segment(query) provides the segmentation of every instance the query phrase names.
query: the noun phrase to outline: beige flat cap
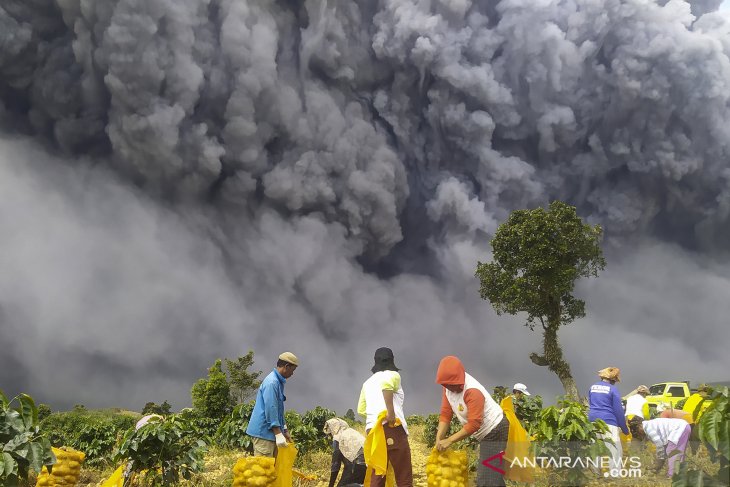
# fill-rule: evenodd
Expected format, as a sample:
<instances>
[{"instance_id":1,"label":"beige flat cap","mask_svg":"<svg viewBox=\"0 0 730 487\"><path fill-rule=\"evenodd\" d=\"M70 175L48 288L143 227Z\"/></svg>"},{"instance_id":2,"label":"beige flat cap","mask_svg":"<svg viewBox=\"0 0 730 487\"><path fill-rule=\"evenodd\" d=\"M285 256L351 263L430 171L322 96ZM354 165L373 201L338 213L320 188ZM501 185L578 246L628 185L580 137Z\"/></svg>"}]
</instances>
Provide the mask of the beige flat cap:
<instances>
[{"instance_id":1,"label":"beige flat cap","mask_svg":"<svg viewBox=\"0 0 730 487\"><path fill-rule=\"evenodd\" d=\"M298 359L293 353L289 352L285 352L281 354L280 354L278 358L293 365L298 366Z\"/></svg>"}]
</instances>

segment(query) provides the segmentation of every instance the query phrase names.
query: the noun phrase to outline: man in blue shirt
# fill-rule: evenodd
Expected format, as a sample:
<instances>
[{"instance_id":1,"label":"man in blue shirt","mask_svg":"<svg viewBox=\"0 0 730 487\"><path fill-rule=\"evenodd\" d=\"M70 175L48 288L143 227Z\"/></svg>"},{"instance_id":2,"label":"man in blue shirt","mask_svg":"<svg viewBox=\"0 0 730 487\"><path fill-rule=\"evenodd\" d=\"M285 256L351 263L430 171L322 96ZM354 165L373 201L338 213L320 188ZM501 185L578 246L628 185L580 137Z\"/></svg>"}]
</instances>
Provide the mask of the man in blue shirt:
<instances>
[{"instance_id":1,"label":"man in blue shirt","mask_svg":"<svg viewBox=\"0 0 730 487\"><path fill-rule=\"evenodd\" d=\"M283 352L279 357L275 368L262 382L259 388L255 404L246 432L252 439L255 456L261 456L276 457L277 447L286 447L288 442L292 442L284 420L284 402L286 398L284 394L284 387L286 380L292 376L298 365L298 358L292 352Z\"/></svg>"}]
</instances>

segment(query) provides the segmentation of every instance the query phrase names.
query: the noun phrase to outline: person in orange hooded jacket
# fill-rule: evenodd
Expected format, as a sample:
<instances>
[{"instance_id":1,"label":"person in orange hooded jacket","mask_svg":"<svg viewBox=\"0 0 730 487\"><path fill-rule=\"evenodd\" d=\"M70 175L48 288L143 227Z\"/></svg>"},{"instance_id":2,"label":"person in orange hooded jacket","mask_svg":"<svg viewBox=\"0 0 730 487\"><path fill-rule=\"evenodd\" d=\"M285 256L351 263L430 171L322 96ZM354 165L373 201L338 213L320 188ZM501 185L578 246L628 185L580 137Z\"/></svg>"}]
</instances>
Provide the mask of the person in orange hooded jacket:
<instances>
[{"instance_id":1,"label":"person in orange hooded jacket","mask_svg":"<svg viewBox=\"0 0 730 487\"><path fill-rule=\"evenodd\" d=\"M505 466L498 455L505 451L509 430L509 423L501 408L487 391L478 381L468 374L460 360L454 356L446 356L440 361L435 382L442 385L442 401L436 438L436 448L441 451L446 450L455 442L471 436L480 441L479 462L477 466L477 487L505 486L503 474L496 470L486 466L483 462L488 460L490 464L503 471ZM462 426L459 431L446 438L454 413Z\"/></svg>"}]
</instances>

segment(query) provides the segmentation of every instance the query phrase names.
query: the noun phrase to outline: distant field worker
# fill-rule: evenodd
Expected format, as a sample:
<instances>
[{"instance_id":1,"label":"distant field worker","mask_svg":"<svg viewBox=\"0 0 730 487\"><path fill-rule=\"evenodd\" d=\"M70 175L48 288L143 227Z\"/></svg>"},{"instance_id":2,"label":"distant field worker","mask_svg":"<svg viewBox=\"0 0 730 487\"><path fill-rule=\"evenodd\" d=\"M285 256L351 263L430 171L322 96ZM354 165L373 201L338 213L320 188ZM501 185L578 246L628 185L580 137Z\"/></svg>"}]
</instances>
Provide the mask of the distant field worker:
<instances>
[{"instance_id":1,"label":"distant field worker","mask_svg":"<svg viewBox=\"0 0 730 487\"><path fill-rule=\"evenodd\" d=\"M522 383L514 383L512 391L512 397L515 399L512 402L512 407L514 411L515 402L520 403L525 396L529 396L531 395L528 390L526 385ZM522 417L515 411L515 415L520 421L524 421L526 419ZM500 406L504 407L500 402Z\"/></svg>"},{"instance_id":2,"label":"distant field worker","mask_svg":"<svg viewBox=\"0 0 730 487\"><path fill-rule=\"evenodd\" d=\"M362 434L350 427L345 420L338 418L333 418L326 421L323 432L332 436L333 440L333 449L329 487L334 487L341 467L344 466L342 474L337 486L342 487L354 484L363 484L366 473L366 468L363 449L365 439Z\"/></svg>"},{"instance_id":3,"label":"distant field worker","mask_svg":"<svg viewBox=\"0 0 730 487\"><path fill-rule=\"evenodd\" d=\"M636 393L627 398L625 414L627 420L634 416L644 419L650 419L649 405L645 397L649 395L649 388L645 385L641 385L636 389Z\"/></svg>"},{"instance_id":4,"label":"distant field worker","mask_svg":"<svg viewBox=\"0 0 730 487\"><path fill-rule=\"evenodd\" d=\"M515 398L519 400L520 399L524 396L529 396L531 395L528 390L526 385L522 383L515 383L513 387L513 391L512 392Z\"/></svg>"},{"instance_id":5,"label":"distant field worker","mask_svg":"<svg viewBox=\"0 0 730 487\"><path fill-rule=\"evenodd\" d=\"M621 430L627 436L629 432L619 391L615 384L620 381L620 369L616 367L609 367L598 371L600 381L592 385L589 391L589 420L594 421L601 418L608 426L609 432L604 437L605 443L611 454L610 465L611 472L621 468L622 448L620 434Z\"/></svg>"},{"instance_id":6,"label":"distant field worker","mask_svg":"<svg viewBox=\"0 0 730 487\"><path fill-rule=\"evenodd\" d=\"M669 459L667 476L672 477L675 465L682 461L691 432L691 427L685 420L674 418L658 418L651 420L645 420L635 417L630 422L631 430L633 437L642 440L647 437L656 447L656 461L654 467L655 475L660 472L665 462Z\"/></svg>"},{"instance_id":7,"label":"distant field worker","mask_svg":"<svg viewBox=\"0 0 730 487\"><path fill-rule=\"evenodd\" d=\"M436 448L440 451L446 450L454 443L471 436L480 442L479 459L477 466L477 487L506 486L502 474L485 466L482 462L493 457L506 449L509 432L509 423L501 408L483 386L470 375L466 373L462 363L456 356L445 356L440 362L436 377L436 383L442 385L442 400L436 439ZM454 413L462 426L459 431L446 438Z\"/></svg>"},{"instance_id":8,"label":"distant field worker","mask_svg":"<svg viewBox=\"0 0 730 487\"><path fill-rule=\"evenodd\" d=\"M372 376L363 383L358 404L358 413L366 418L366 432L374 428L381 412L388 411L384 421L383 421L388 461L393 467L397 487L412 487L413 483L411 452L408 440L408 430L403 408L404 402L404 393L401 383L401 377L394 362L394 355L390 348L383 347L377 349L374 356L374 364L371 370ZM370 487L385 487L386 476L371 474ZM400 426L395 421L399 420Z\"/></svg>"},{"instance_id":9,"label":"distant field worker","mask_svg":"<svg viewBox=\"0 0 730 487\"><path fill-rule=\"evenodd\" d=\"M252 439L255 456L276 457L277 448L286 447L288 442L292 441L286 426L284 418L284 402L286 398L284 394L284 387L287 379L291 377L298 366L298 359L292 352L285 352L279 355L275 368L262 382L258 391L254 408L246 432Z\"/></svg>"}]
</instances>

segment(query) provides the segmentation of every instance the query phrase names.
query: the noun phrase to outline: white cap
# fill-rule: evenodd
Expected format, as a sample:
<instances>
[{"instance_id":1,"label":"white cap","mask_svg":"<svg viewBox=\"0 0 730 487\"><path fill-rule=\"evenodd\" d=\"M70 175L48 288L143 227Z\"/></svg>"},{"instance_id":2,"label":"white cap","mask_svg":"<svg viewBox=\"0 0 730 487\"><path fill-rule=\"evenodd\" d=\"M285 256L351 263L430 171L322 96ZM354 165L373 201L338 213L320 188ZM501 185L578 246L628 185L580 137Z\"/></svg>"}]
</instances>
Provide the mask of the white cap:
<instances>
[{"instance_id":1,"label":"white cap","mask_svg":"<svg viewBox=\"0 0 730 487\"><path fill-rule=\"evenodd\" d=\"M516 390L521 392L528 396L530 396L531 395L527 389L526 385L522 383L515 383L512 390Z\"/></svg>"}]
</instances>

